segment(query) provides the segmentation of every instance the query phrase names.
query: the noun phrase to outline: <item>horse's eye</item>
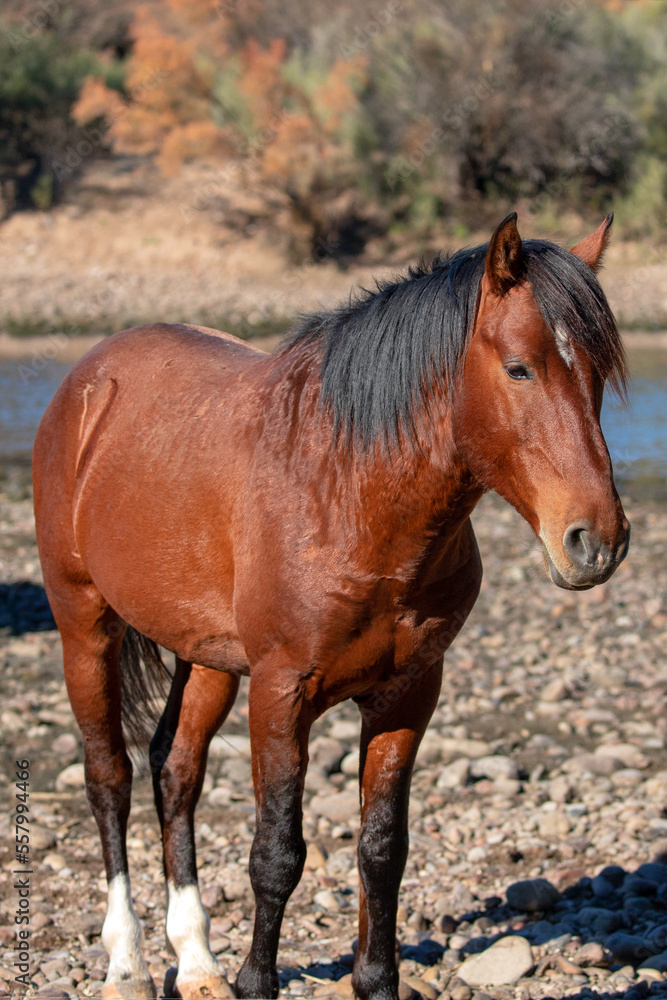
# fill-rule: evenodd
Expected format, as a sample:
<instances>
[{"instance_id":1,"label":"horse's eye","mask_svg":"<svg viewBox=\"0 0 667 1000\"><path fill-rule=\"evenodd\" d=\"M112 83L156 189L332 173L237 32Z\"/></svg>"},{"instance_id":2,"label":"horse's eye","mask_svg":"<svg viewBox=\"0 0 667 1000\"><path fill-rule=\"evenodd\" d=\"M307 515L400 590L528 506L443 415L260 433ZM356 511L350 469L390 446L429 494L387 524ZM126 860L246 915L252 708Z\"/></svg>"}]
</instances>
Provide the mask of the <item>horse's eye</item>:
<instances>
[{"instance_id":1,"label":"horse's eye","mask_svg":"<svg viewBox=\"0 0 667 1000\"><path fill-rule=\"evenodd\" d=\"M522 363L511 362L505 365L505 369L507 373L512 379L519 380L527 380L532 379L532 373Z\"/></svg>"}]
</instances>

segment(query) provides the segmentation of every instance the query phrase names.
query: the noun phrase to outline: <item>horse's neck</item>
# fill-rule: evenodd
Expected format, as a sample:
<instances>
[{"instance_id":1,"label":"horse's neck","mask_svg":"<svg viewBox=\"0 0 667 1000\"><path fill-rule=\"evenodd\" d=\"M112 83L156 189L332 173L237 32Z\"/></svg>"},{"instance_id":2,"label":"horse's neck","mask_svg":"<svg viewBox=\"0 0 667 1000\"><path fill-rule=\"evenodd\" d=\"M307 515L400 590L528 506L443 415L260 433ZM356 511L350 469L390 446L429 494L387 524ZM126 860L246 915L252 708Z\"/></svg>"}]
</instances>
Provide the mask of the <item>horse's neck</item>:
<instances>
[{"instance_id":1,"label":"horse's neck","mask_svg":"<svg viewBox=\"0 0 667 1000\"><path fill-rule=\"evenodd\" d=\"M302 489L307 482L310 491L337 498L336 510L331 510L329 502L323 505L333 520L346 521L350 532L373 541L373 547L380 557L385 553L388 561L423 557L438 538L455 546L457 532L465 523L483 491L458 456L448 419L434 415L422 429L420 441L402 441L397 446L366 451L357 443L345 439L344 432L334 441L333 418L320 408L318 367L321 361L315 352L309 356L306 352L272 362L266 369L272 387L266 402L271 413L267 423L277 432L281 451L297 469Z\"/></svg>"},{"instance_id":2,"label":"horse's neck","mask_svg":"<svg viewBox=\"0 0 667 1000\"><path fill-rule=\"evenodd\" d=\"M375 521L383 523L388 541L392 537L413 540L415 545L427 544L428 540L438 535L454 535L458 527L466 522L483 492L483 488L473 478L463 463L458 460L452 447L448 454L408 456L389 464L383 473L370 473L366 493L370 500L369 506L376 508L369 514Z\"/></svg>"}]
</instances>

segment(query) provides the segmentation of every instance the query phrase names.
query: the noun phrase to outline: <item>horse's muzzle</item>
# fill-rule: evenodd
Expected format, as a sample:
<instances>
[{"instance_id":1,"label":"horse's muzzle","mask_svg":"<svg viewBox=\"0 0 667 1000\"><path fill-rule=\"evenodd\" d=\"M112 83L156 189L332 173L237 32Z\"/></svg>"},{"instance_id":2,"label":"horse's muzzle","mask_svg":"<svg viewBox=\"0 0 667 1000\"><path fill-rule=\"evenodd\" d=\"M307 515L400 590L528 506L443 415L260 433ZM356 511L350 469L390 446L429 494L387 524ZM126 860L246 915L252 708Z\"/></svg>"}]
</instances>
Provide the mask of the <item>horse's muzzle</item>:
<instances>
[{"instance_id":1,"label":"horse's muzzle","mask_svg":"<svg viewBox=\"0 0 667 1000\"><path fill-rule=\"evenodd\" d=\"M557 568L546 545L543 550L546 570L552 582L563 589L574 590L588 589L607 581L626 556L628 551L630 538L630 525L626 520L613 546L602 541L590 522L582 520L571 523L564 532L562 546L569 563L567 571L562 571Z\"/></svg>"}]
</instances>

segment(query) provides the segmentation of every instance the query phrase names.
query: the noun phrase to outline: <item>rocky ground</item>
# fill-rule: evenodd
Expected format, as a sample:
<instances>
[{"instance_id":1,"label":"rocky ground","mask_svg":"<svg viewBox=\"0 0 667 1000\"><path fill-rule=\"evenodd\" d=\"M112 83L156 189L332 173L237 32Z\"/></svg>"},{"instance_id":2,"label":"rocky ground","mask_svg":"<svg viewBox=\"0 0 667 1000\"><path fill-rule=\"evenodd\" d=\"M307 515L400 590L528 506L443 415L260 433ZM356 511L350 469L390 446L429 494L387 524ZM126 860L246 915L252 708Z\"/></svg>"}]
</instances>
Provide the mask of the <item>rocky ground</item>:
<instances>
[{"instance_id":1,"label":"rocky ground","mask_svg":"<svg viewBox=\"0 0 667 1000\"><path fill-rule=\"evenodd\" d=\"M558 590L544 578L539 550L527 527L508 506L489 496L474 517L486 572L478 606L448 655L442 697L418 758L411 799L411 849L400 898L401 996L466 1000L531 1000L563 996L640 998L667 990L667 847L666 582L667 508L626 501L634 538L630 556L607 586L577 595ZM37 995L62 998L100 995L107 961L99 936L105 909L105 886L98 840L83 790L80 741L64 689L59 642L43 602L26 468L5 469L0 488L0 655L3 661L0 735L2 767L0 993L23 995L15 977L14 800L15 759L30 760L32 978ZM306 872L287 909L279 958L282 992L293 997L349 997L358 894L356 865L358 712L348 703L325 715L314 728L305 802ZM253 906L247 871L254 819L246 720L247 687L214 743L196 825L201 886L212 919L211 944L233 978L249 946ZM171 962L164 940L164 905L158 828L145 772L136 782L128 848L138 912L144 925L149 966L159 987Z\"/></svg>"}]
</instances>

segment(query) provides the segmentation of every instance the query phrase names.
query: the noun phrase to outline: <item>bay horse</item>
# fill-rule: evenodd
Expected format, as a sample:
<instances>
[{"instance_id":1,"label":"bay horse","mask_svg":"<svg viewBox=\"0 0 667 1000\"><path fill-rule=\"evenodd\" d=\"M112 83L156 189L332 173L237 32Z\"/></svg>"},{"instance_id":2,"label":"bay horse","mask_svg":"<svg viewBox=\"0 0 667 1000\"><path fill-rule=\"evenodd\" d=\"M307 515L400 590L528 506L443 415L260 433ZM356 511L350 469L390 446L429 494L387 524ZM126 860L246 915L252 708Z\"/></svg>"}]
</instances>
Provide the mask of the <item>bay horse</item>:
<instances>
[{"instance_id":1,"label":"bay horse","mask_svg":"<svg viewBox=\"0 0 667 1000\"><path fill-rule=\"evenodd\" d=\"M190 1000L234 995L208 945L208 920L198 892L193 823L211 739L232 707L241 675L249 674L249 720L257 825L248 868L257 904L252 944L235 985L236 997L277 997L276 959L283 911L305 865L301 807L311 725L325 710L347 698L357 702L361 714L358 948L353 971L353 989L362 1000L398 1000L395 939L398 892L408 850L408 795L415 755L439 696L444 653L479 595L481 563L469 516L485 491L495 489L527 520L542 543L546 570L556 585L577 591L605 582L627 553L629 534L599 420L605 382L623 394L626 370L622 341L595 273L608 240L612 216L570 252L544 240L521 240L514 213L502 222L487 245L457 252L361 295L342 308L305 318L271 356L223 333L193 326L158 324L124 331L97 344L68 374L41 422L34 448L35 511L45 586L62 638L66 684L83 740L87 793L101 836L109 896L102 938L110 957L104 1000L155 997L155 987L141 953L141 927L133 909L125 844L132 771L124 740L121 701L132 719L150 697L150 668L160 669L157 644L175 653L177 666L151 751L156 803L162 827L167 899L166 933L179 964L172 995Z\"/></svg>"}]
</instances>

